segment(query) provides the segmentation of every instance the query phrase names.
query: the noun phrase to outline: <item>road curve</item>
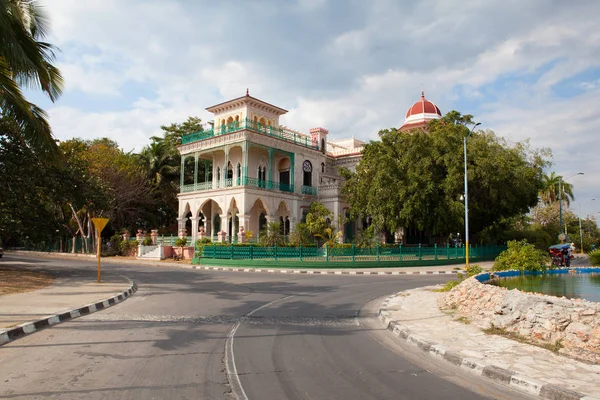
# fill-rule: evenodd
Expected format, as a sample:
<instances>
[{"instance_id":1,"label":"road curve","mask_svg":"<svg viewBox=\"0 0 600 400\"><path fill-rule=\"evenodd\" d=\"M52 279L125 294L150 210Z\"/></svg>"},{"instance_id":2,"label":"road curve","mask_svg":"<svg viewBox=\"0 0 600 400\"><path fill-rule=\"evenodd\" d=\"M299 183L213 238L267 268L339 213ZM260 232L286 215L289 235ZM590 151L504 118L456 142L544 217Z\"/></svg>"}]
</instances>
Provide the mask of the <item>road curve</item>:
<instances>
[{"instance_id":1,"label":"road curve","mask_svg":"<svg viewBox=\"0 0 600 400\"><path fill-rule=\"evenodd\" d=\"M0 398L29 399L59 398L64 399L101 399L108 398L131 399L165 398L174 399L285 399L439 399L528 398L518 393L463 373L458 369L437 366L395 343L375 318L376 304L382 297L401 290L442 282L450 278L443 276L321 276L202 271L131 264L103 268L135 279L139 291L129 300L110 309L47 329L0 347ZM51 263L66 268L94 269L94 261L42 259L18 256L26 262Z\"/></svg>"}]
</instances>

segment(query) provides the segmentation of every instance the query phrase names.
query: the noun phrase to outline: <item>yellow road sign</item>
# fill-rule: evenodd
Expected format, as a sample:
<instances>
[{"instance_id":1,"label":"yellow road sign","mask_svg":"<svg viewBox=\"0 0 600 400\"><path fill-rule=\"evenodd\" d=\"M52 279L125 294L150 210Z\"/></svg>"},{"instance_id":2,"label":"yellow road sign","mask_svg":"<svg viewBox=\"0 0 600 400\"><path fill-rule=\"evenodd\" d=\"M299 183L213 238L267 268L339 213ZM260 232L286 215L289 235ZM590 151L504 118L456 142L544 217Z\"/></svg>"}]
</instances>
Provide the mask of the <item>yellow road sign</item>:
<instances>
[{"instance_id":1,"label":"yellow road sign","mask_svg":"<svg viewBox=\"0 0 600 400\"><path fill-rule=\"evenodd\" d=\"M92 221L97 230L101 232L107 224L109 220L108 218L92 218Z\"/></svg>"},{"instance_id":2,"label":"yellow road sign","mask_svg":"<svg viewBox=\"0 0 600 400\"><path fill-rule=\"evenodd\" d=\"M110 219L106 218L92 218L93 223L96 228L97 234L97 255L98 261L97 280L99 284L101 281L101 264L100 260L101 250L101 238L100 234Z\"/></svg>"}]
</instances>

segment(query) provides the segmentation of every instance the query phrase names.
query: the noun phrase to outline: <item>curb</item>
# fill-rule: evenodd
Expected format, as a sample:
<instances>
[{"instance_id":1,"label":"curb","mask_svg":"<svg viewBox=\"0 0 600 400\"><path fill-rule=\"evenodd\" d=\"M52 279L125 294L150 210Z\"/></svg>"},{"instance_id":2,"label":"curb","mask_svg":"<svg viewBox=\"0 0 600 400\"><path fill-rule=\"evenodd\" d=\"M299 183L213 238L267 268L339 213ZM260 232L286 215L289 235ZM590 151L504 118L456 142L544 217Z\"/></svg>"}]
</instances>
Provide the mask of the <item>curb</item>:
<instances>
[{"instance_id":1,"label":"curb","mask_svg":"<svg viewBox=\"0 0 600 400\"><path fill-rule=\"evenodd\" d=\"M335 271L329 270L325 271L321 270L303 270L281 269L251 268L219 267L202 266L190 265L188 268L194 269L239 272L255 272L276 273L287 274L332 275L441 275L445 274L450 275L458 273L462 271L455 270L429 271L359 271L355 270L345 271Z\"/></svg>"},{"instance_id":2,"label":"curb","mask_svg":"<svg viewBox=\"0 0 600 400\"><path fill-rule=\"evenodd\" d=\"M125 300L136 292L138 288L136 283L128 279L130 284L129 288L118 294L101 301L83 306L75 309L58 314L48 316L38 320L27 322L6 330L0 330L0 346L38 331L57 324L102 310L117 304Z\"/></svg>"},{"instance_id":3,"label":"curb","mask_svg":"<svg viewBox=\"0 0 600 400\"><path fill-rule=\"evenodd\" d=\"M476 360L465 357L456 352L447 350L444 346L434 343L411 333L410 329L398 321L391 321L390 312L387 308L390 300L397 295L393 295L387 298L380 306L378 315L380 320L390 332L407 343L416 347L426 354L442 359L469 372L479 376L483 376L510 387L541 398L555 400L600 400L594 397L589 396L555 385L544 383L536 379L525 376L518 373L495 365L482 363Z\"/></svg>"},{"instance_id":4,"label":"curb","mask_svg":"<svg viewBox=\"0 0 600 400\"><path fill-rule=\"evenodd\" d=\"M128 259L118 260L113 260L109 258L102 258L103 262L109 263L134 264L146 264L159 267L164 266L187 269L210 270L217 271L240 272L274 273L289 274L328 275L454 275L465 272L461 269L457 270L439 270L417 271L387 271L377 270L373 271L361 270L302 270L287 268L243 268L216 266L209 266L163 262L145 259L138 259L132 260ZM35 255L40 257L61 258L67 259L80 257L87 258L96 258L96 256L66 253L49 253L17 250L10 252L20 254ZM422 268L420 267L406 267L409 268ZM454 264L458 266L463 264Z\"/></svg>"}]
</instances>

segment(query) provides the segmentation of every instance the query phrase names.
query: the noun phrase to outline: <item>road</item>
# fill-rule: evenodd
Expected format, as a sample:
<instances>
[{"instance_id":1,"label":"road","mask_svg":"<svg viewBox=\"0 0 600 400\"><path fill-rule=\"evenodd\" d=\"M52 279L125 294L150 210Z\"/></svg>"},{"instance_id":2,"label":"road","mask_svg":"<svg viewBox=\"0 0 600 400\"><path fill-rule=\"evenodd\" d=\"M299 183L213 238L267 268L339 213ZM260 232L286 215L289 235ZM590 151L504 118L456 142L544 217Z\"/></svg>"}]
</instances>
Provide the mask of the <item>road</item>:
<instances>
[{"instance_id":1,"label":"road","mask_svg":"<svg viewBox=\"0 0 600 400\"><path fill-rule=\"evenodd\" d=\"M530 398L442 362L436 362L398 343L375 317L378 305L386 296L401 290L444 282L450 278L438 275L418 276L375 276L293 275L208 271L150 266L141 264L114 265L104 262L103 271L127 276L138 282L139 290L133 297L115 307L44 330L0 347L0 398L17 399L208 399L406 399L523 399ZM96 261L31 258L5 254L6 259L17 259L75 269L94 269Z\"/></svg>"}]
</instances>

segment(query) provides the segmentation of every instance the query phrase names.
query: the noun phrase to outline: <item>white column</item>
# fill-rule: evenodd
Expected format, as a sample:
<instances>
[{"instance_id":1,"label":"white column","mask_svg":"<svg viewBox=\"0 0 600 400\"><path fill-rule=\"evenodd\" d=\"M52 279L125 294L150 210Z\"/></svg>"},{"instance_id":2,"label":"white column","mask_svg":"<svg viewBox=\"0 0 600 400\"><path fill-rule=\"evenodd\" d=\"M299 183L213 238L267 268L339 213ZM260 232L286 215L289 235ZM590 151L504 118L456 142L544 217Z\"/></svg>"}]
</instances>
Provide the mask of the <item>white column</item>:
<instances>
[{"instance_id":1,"label":"white column","mask_svg":"<svg viewBox=\"0 0 600 400\"><path fill-rule=\"evenodd\" d=\"M221 229L219 230L226 232L229 237L228 226L228 219L227 214L222 214L221 217Z\"/></svg>"},{"instance_id":2,"label":"white column","mask_svg":"<svg viewBox=\"0 0 600 400\"><path fill-rule=\"evenodd\" d=\"M185 236L186 236L185 224L187 219L187 218L183 217L185 218L177 218L178 224L178 236L181 238Z\"/></svg>"},{"instance_id":3,"label":"white column","mask_svg":"<svg viewBox=\"0 0 600 400\"><path fill-rule=\"evenodd\" d=\"M192 223L192 244L190 245L195 245L198 235L198 225L199 217L191 217L190 219Z\"/></svg>"}]
</instances>

